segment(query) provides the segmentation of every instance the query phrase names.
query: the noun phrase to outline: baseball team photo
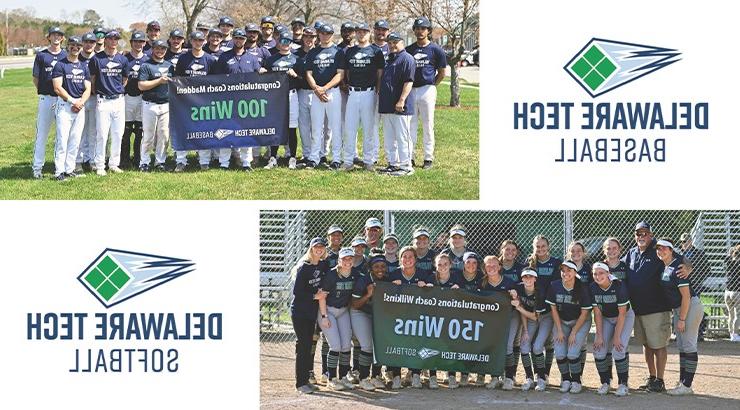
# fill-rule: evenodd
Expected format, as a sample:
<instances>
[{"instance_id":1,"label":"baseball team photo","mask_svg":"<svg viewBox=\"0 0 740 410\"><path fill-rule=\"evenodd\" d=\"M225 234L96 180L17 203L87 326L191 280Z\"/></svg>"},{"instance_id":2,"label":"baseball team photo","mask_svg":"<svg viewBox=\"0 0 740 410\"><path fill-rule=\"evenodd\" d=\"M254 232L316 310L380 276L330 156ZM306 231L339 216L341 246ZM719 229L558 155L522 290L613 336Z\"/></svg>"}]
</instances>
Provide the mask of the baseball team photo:
<instances>
[{"instance_id":1,"label":"baseball team photo","mask_svg":"<svg viewBox=\"0 0 740 410\"><path fill-rule=\"evenodd\" d=\"M737 293L740 289L740 212L699 210L667 211L435 211L379 210L375 211L263 210L260 214L260 400L263 408L310 408L342 405L393 408L563 407L610 408L737 408L736 369L740 361Z\"/></svg>"}]
</instances>

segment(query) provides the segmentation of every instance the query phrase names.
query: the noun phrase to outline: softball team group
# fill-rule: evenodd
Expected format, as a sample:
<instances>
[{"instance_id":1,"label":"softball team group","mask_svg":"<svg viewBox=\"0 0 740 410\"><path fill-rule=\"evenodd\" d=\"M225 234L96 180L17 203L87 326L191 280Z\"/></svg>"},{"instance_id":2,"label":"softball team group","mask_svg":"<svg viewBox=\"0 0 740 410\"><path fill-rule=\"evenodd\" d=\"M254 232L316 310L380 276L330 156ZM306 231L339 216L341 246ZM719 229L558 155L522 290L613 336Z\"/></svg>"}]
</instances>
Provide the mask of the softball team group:
<instances>
[{"instance_id":1,"label":"softball team group","mask_svg":"<svg viewBox=\"0 0 740 410\"><path fill-rule=\"evenodd\" d=\"M414 230L412 245L400 247L398 237L392 233L382 237L382 224L376 217L366 220L364 237L357 237L345 248L343 229L334 225L327 230L327 238L317 237L311 240L307 252L294 269L295 281L291 315L296 335L296 390L302 393L312 393L319 389L312 368L318 338L323 338L321 382L332 390L401 388L405 385L422 389L422 374L428 374L428 388L437 389L442 381L451 389L469 385L485 385L488 389L513 390L520 358L526 377L520 385L522 391L546 391L554 357L561 376L560 392L581 393L588 335L594 323L593 356L601 382L595 393L606 396L612 389L613 367L617 373L616 396L629 395L629 342L632 332L642 346L650 376L639 389L676 395L693 394L692 385L698 362L697 340L704 309L689 276L692 270L691 262L681 255L670 239L655 239L649 224L640 221L635 227L635 246L624 253L619 239L609 238L603 244L604 260L589 266L584 245L577 241L568 244L565 261L551 255L549 239L541 235L534 236L531 253L524 263L519 263L520 247L512 240L503 241L498 255L480 256L468 247L465 229L461 225L452 226L446 246L438 251L431 249L430 232L422 227ZM448 372L444 379L438 381L438 369L408 369L403 380L400 368L387 366L384 374L373 358L372 301L376 282L389 282L400 286L439 287L506 292L511 299L512 313L508 337L504 376L491 376L488 384L486 375ZM665 390L664 375L671 329L675 332L680 364L680 375L673 388Z\"/></svg>"}]
</instances>

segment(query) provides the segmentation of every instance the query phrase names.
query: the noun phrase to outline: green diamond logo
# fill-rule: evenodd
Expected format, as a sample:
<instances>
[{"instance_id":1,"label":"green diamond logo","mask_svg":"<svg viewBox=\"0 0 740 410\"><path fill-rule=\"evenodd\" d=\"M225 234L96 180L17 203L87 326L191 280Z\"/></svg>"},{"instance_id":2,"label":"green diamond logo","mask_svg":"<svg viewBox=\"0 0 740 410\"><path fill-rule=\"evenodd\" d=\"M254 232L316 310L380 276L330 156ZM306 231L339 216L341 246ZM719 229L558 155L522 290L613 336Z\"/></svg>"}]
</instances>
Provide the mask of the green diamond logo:
<instances>
[{"instance_id":1,"label":"green diamond logo","mask_svg":"<svg viewBox=\"0 0 740 410\"><path fill-rule=\"evenodd\" d=\"M107 254L83 279L96 291L99 296L108 301L126 285L132 278L130 274L126 272L125 268L117 263Z\"/></svg>"},{"instance_id":2,"label":"green diamond logo","mask_svg":"<svg viewBox=\"0 0 740 410\"><path fill-rule=\"evenodd\" d=\"M616 63L611 60L604 52L600 50L597 44L593 44L586 52L577 57L576 61L570 65L570 70L593 91L597 90L617 69Z\"/></svg>"}]
</instances>

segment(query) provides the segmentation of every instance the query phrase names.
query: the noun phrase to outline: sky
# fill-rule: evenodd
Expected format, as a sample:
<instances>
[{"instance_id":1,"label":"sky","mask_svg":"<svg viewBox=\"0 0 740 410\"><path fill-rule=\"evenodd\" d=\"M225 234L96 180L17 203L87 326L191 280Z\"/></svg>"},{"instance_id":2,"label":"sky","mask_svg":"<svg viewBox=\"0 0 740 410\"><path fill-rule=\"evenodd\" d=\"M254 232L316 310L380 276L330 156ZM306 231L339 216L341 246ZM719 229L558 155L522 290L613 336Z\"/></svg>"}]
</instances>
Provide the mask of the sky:
<instances>
[{"instance_id":1,"label":"sky","mask_svg":"<svg viewBox=\"0 0 740 410\"><path fill-rule=\"evenodd\" d=\"M127 28L132 23L140 21L148 21L156 17L158 10L157 2L151 2L156 8L151 12L147 12L143 10L136 10L128 5L129 0L114 0L109 2L97 0L79 0L72 2L62 2L58 0L34 0L32 3L27 0L3 0L0 10L8 9L25 8L29 5L35 9L37 17L58 18L64 15L71 16L77 11L81 17L85 10L90 9L96 10L103 19L107 25Z\"/></svg>"}]
</instances>

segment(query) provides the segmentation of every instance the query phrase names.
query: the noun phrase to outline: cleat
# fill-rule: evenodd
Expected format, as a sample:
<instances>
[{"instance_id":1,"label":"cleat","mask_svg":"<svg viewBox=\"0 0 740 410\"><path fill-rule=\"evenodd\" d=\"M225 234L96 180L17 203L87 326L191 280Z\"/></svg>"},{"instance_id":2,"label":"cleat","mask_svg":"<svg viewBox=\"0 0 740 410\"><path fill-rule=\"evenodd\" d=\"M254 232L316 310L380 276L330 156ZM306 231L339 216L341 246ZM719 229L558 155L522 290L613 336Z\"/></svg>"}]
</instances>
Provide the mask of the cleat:
<instances>
[{"instance_id":1,"label":"cleat","mask_svg":"<svg viewBox=\"0 0 740 410\"><path fill-rule=\"evenodd\" d=\"M312 369L309 373L309 384L313 385L317 383L314 372Z\"/></svg>"},{"instance_id":2,"label":"cleat","mask_svg":"<svg viewBox=\"0 0 740 410\"><path fill-rule=\"evenodd\" d=\"M432 389L438 389L439 387L439 385L437 381L437 377L435 376L431 376L429 379L429 388Z\"/></svg>"},{"instance_id":3,"label":"cleat","mask_svg":"<svg viewBox=\"0 0 740 410\"><path fill-rule=\"evenodd\" d=\"M620 396L621 397L629 395L629 390L628 386L624 384L620 384L617 388L615 394L616 396Z\"/></svg>"},{"instance_id":4,"label":"cleat","mask_svg":"<svg viewBox=\"0 0 740 410\"><path fill-rule=\"evenodd\" d=\"M353 390L355 387L353 383L346 377L346 376L339 380L339 382L343 384L347 390Z\"/></svg>"},{"instance_id":5,"label":"cleat","mask_svg":"<svg viewBox=\"0 0 740 410\"><path fill-rule=\"evenodd\" d=\"M98 169L96 172L97 175L100 176L106 176L107 174L105 170L103 169Z\"/></svg>"},{"instance_id":6,"label":"cleat","mask_svg":"<svg viewBox=\"0 0 740 410\"><path fill-rule=\"evenodd\" d=\"M363 163L363 162L359 157L355 157L353 160L353 164L358 165L362 165Z\"/></svg>"},{"instance_id":7,"label":"cleat","mask_svg":"<svg viewBox=\"0 0 740 410\"><path fill-rule=\"evenodd\" d=\"M510 378L505 378L502 385L502 389L508 391L513 390L514 384L514 380Z\"/></svg>"},{"instance_id":8,"label":"cleat","mask_svg":"<svg viewBox=\"0 0 740 410\"><path fill-rule=\"evenodd\" d=\"M337 378L335 377L328 383L328 387L333 390L338 391L342 391L347 389L345 385Z\"/></svg>"},{"instance_id":9,"label":"cleat","mask_svg":"<svg viewBox=\"0 0 740 410\"><path fill-rule=\"evenodd\" d=\"M270 157L267 163L264 168L267 169L271 169L277 167L277 159L274 157Z\"/></svg>"},{"instance_id":10,"label":"cleat","mask_svg":"<svg viewBox=\"0 0 740 410\"><path fill-rule=\"evenodd\" d=\"M157 164L154 169L155 171L162 172L166 172L166 169L164 164Z\"/></svg>"},{"instance_id":11,"label":"cleat","mask_svg":"<svg viewBox=\"0 0 740 410\"><path fill-rule=\"evenodd\" d=\"M649 388L655 377L651 376L646 378L644 384L639 386L639 389L644 390L649 390Z\"/></svg>"},{"instance_id":12,"label":"cleat","mask_svg":"<svg viewBox=\"0 0 740 410\"><path fill-rule=\"evenodd\" d=\"M526 392L530 390L534 384L534 382L531 378L527 378L521 386L521 390Z\"/></svg>"},{"instance_id":13,"label":"cleat","mask_svg":"<svg viewBox=\"0 0 740 410\"><path fill-rule=\"evenodd\" d=\"M61 173L55 176L55 180L60 181L65 181L66 177L67 176L63 173Z\"/></svg>"},{"instance_id":14,"label":"cleat","mask_svg":"<svg viewBox=\"0 0 740 410\"><path fill-rule=\"evenodd\" d=\"M491 382L485 385L486 388L491 389L495 389L500 385L502 384L499 378L495 377L492 376Z\"/></svg>"},{"instance_id":15,"label":"cleat","mask_svg":"<svg viewBox=\"0 0 740 410\"><path fill-rule=\"evenodd\" d=\"M647 390L651 392L658 393L664 392L666 391L664 381L657 378L650 382L650 383Z\"/></svg>"},{"instance_id":16,"label":"cleat","mask_svg":"<svg viewBox=\"0 0 740 410\"><path fill-rule=\"evenodd\" d=\"M309 382L308 386L315 392L315 391L319 391L320 390L318 386L314 385L314 384Z\"/></svg>"},{"instance_id":17,"label":"cleat","mask_svg":"<svg viewBox=\"0 0 740 410\"><path fill-rule=\"evenodd\" d=\"M186 167L186 164L178 163L175 168L174 171L174 172L179 173L184 172Z\"/></svg>"},{"instance_id":18,"label":"cleat","mask_svg":"<svg viewBox=\"0 0 740 410\"><path fill-rule=\"evenodd\" d=\"M67 173L66 176L68 178L81 178L86 177L86 175L77 173L77 172L72 171L74 172Z\"/></svg>"},{"instance_id":19,"label":"cleat","mask_svg":"<svg viewBox=\"0 0 740 410\"><path fill-rule=\"evenodd\" d=\"M430 160L425 160L423 164L422 169L427 170L432 168L433 166L433 162Z\"/></svg>"},{"instance_id":20,"label":"cleat","mask_svg":"<svg viewBox=\"0 0 740 410\"><path fill-rule=\"evenodd\" d=\"M535 391L541 392L546 390L547 383L546 382L544 379L538 378L537 381L535 389Z\"/></svg>"},{"instance_id":21,"label":"cleat","mask_svg":"<svg viewBox=\"0 0 740 410\"><path fill-rule=\"evenodd\" d=\"M412 377L411 387L419 389L422 388L422 384L421 382L420 375L418 374L414 374Z\"/></svg>"},{"instance_id":22,"label":"cleat","mask_svg":"<svg viewBox=\"0 0 740 410\"><path fill-rule=\"evenodd\" d=\"M396 376L394 377L393 377L391 389L396 390L401 389L402 387L400 376Z\"/></svg>"},{"instance_id":23,"label":"cleat","mask_svg":"<svg viewBox=\"0 0 740 410\"><path fill-rule=\"evenodd\" d=\"M560 392L562 393L566 393L570 391L571 386L571 382L566 380L565 380L561 382Z\"/></svg>"},{"instance_id":24,"label":"cleat","mask_svg":"<svg viewBox=\"0 0 740 410\"><path fill-rule=\"evenodd\" d=\"M307 169L315 169L317 166L318 165L314 162L309 160L309 161L306 162L305 167Z\"/></svg>"},{"instance_id":25,"label":"cleat","mask_svg":"<svg viewBox=\"0 0 740 410\"><path fill-rule=\"evenodd\" d=\"M296 169L297 165L296 160L294 157L291 157L288 162L288 168L293 170Z\"/></svg>"},{"instance_id":26,"label":"cleat","mask_svg":"<svg viewBox=\"0 0 740 410\"><path fill-rule=\"evenodd\" d=\"M414 174L414 170L412 169L403 170L405 169L400 169L396 171L394 171L389 173L389 175L399 177L405 176L409 176Z\"/></svg>"},{"instance_id":27,"label":"cleat","mask_svg":"<svg viewBox=\"0 0 740 410\"><path fill-rule=\"evenodd\" d=\"M359 386L360 389L367 391L374 391L376 388L374 384L369 377L360 381Z\"/></svg>"},{"instance_id":28,"label":"cleat","mask_svg":"<svg viewBox=\"0 0 740 410\"><path fill-rule=\"evenodd\" d=\"M247 166L242 167L242 170L245 172L251 172L254 170L250 167L252 166L247 165Z\"/></svg>"},{"instance_id":29,"label":"cleat","mask_svg":"<svg viewBox=\"0 0 740 410\"><path fill-rule=\"evenodd\" d=\"M39 179L39 180L43 178L42 172L40 171L34 171L33 174L33 178L35 179Z\"/></svg>"},{"instance_id":30,"label":"cleat","mask_svg":"<svg viewBox=\"0 0 740 410\"><path fill-rule=\"evenodd\" d=\"M455 375L449 375L447 380L449 389L456 389L460 386L459 385L456 379Z\"/></svg>"},{"instance_id":31,"label":"cleat","mask_svg":"<svg viewBox=\"0 0 740 410\"><path fill-rule=\"evenodd\" d=\"M324 373L323 375L322 373L319 379L319 383L326 385L328 385L328 384L330 380L328 374Z\"/></svg>"},{"instance_id":32,"label":"cleat","mask_svg":"<svg viewBox=\"0 0 740 410\"><path fill-rule=\"evenodd\" d=\"M341 166L342 167L338 169L341 171L352 171L354 168L355 167L351 164L345 164Z\"/></svg>"},{"instance_id":33,"label":"cleat","mask_svg":"<svg viewBox=\"0 0 740 410\"><path fill-rule=\"evenodd\" d=\"M113 173L123 173L124 171L120 168L117 166L111 166L113 167L109 167L109 171Z\"/></svg>"},{"instance_id":34,"label":"cleat","mask_svg":"<svg viewBox=\"0 0 740 410\"><path fill-rule=\"evenodd\" d=\"M468 386L470 380L469 379L468 375L461 375L460 382L459 380L459 385L460 387L464 387Z\"/></svg>"},{"instance_id":35,"label":"cleat","mask_svg":"<svg viewBox=\"0 0 740 410\"><path fill-rule=\"evenodd\" d=\"M208 164L201 164L200 166L200 170L203 171L208 171L210 167L209 166Z\"/></svg>"},{"instance_id":36,"label":"cleat","mask_svg":"<svg viewBox=\"0 0 740 410\"><path fill-rule=\"evenodd\" d=\"M684 384L679 382L679 383L675 388L667 390L666 392L668 395L675 396L693 395L693 390L689 387L685 386Z\"/></svg>"},{"instance_id":37,"label":"cleat","mask_svg":"<svg viewBox=\"0 0 740 410\"><path fill-rule=\"evenodd\" d=\"M582 387L581 383L577 382L572 382L571 385L570 389L570 393L577 394L581 392L582 391Z\"/></svg>"},{"instance_id":38,"label":"cleat","mask_svg":"<svg viewBox=\"0 0 740 410\"><path fill-rule=\"evenodd\" d=\"M605 395L609 393L610 387L609 383L604 383L597 389L596 393L599 395Z\"/></svg>"},{"instance_id":39,"label":"cleat","mask_svg":"<svg viewBox=\"0 0 740 410\"><path fill-rule=\"evenodd\" d=\"M150 168L149 165L145 164L143 164L139 166L139 171L142 172L147 173L145 172L150 172Z\"/></svg>"},{"instance_id":40,"label":"cleat","mask_svg":"<svg viewBox=\"0 0 740 410\"><path fill-rule=\"evenodd\" d=\"M368 164L364 164L364 169L371 172L375 171L375 167L374 164L370 163Z\"/></svg>"},{"instance_id":41,"label":"cleat","mask_svg":"<svg viewBox=\"0 0 740 410\"><path fill-rule=\"evenodd\" d=\"M382 389L386 388L386 384L385 383L380 375L378 375L375 377L370 379L370 380L377 389Z\"/></svg>"},{"instance_id":42,"label":"cleat","mask_svg":"<svg viewBox=\"0 0 740 410\"><path fill-rule=\"evenodd\" d=\"M314 390L308 385L304 385L297 388L296 387L296 391L302 394L310 394L314 393Z\"/></svg>"},{"instance_id":43,"label":"cleat","mask_svg":"<svg viewBox=\"0 0 740 410\"><path fill-rule=\"evenodd\" d=\"M84 172L82 163L76 163L76 165L74 171L76 173L80 173Z\"/></svg>"},{"instance_id":44,"label":"cleat","mask_svg":"<svg viewBox=\"0 0 740 410\"><path fill-rule=\"evenodd\" d=\"M359 375L359 371L356 371L350 370L345 377L349 381L354 384L358 384L360 382Z\"/></svg>"},{"instance_id":45,"label":"cleat","mask_svg":"<svg viewBox=\"0 0 740 410\"><path fill-rule=\"evenodd\" d=\"M331 164L329 166L330 169L337 170L340 168L340 163L338 162L331 162Z\"/></svg>"}]
</instances>

